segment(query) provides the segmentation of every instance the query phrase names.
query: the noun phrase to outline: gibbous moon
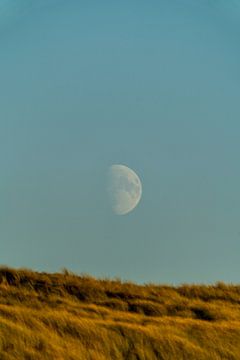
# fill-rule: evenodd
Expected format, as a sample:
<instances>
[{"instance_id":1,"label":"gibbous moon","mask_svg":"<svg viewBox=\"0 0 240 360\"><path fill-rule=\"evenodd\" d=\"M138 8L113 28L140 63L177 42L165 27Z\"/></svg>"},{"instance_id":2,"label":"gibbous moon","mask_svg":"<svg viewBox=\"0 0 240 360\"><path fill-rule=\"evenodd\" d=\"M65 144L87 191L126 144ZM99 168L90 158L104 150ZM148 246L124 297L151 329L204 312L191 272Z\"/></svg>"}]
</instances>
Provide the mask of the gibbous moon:
<instances>
[{"instance_id":1,"label":"gibbous moon","mask_svg":"<svg viewBox=\"0 0 240 360\"><path fill-rule=\"evenodd\" d=\"M112 165L109 170L108 179L108 190L112 208L113 212L118 215L124 215L128 213L134 209L138 204L141 198L142 194L142 185L140 180L137 174L131 169L126 166L118 164L119 165Z\"/></svg>"}]
</instances>

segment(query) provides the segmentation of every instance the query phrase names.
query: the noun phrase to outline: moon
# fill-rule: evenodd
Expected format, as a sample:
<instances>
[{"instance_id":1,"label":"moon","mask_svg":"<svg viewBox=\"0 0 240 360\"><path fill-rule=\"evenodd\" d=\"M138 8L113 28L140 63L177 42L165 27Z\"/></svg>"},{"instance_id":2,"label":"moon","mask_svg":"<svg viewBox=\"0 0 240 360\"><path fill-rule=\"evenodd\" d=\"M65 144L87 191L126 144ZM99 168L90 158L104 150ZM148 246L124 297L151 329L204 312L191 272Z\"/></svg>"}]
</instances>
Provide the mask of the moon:
<instances>
[{"instance_id":1,"label":"moon","mask_svg":"<svg viewBox=\"0 0 240 360\"><path fill-rule=\"evenodd\" d=\"M142 185L140 180L137 174L133 170L128 167L124 165L118 164L114 164L109 168L108 181L108 191L111 205L113 212L117 215L124 215L132 211L138 204L141 198L142 194Z\"/></svg>"}]
</instances>

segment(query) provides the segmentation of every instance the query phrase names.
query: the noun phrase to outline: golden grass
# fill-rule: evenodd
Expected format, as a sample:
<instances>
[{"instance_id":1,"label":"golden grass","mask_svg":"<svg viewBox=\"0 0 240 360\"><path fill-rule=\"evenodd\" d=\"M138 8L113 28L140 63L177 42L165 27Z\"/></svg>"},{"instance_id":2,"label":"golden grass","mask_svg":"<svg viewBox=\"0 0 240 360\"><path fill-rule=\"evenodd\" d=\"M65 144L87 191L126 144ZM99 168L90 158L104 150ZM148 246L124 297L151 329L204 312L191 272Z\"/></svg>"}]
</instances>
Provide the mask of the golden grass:
<instances>
[{"instance_id":1,"label":"golden grass","mask_svg":"<svg viewBox=\"0 0 240 360\"><path fill-rule=\"evenodd\" d=\"M17 271L3 266L0 270L0 360L37 360L41 359L58 360L149 360L153 359L168 360L197 360L240 359L240 286L219 283L210 286L198 285L183 285L176 287L150 284L142 286L118 280L97 280L88 276L78 276L67 271L55 274L39 273L23 269Z\"/></svg>"}]
</instances>

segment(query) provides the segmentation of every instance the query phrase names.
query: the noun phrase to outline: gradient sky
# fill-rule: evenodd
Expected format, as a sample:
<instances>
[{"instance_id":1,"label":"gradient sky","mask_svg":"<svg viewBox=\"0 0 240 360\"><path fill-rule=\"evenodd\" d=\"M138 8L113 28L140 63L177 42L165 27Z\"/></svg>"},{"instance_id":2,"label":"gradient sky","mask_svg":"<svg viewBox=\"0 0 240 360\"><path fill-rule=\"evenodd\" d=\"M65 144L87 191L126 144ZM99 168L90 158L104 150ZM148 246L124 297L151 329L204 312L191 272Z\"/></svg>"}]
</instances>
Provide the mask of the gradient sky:
<instances>
[{"instance_id":1,"label":"gradient sky","mask_svg":"<svg viewBox=\"0 0 240 360\"><path fill-rule=\"evenodd\" d=\"M155 0L89 1L65 0L0 0L0 200L0 263L13 267L27 267L42 271L58 271L64 267L79 273L87 273L100 277L118 277L139 282L179 283L192 282L239 281L240 259L240 64L240 2L236 0ZM138 207L127 216L115 216L109 207L106 194L106 174L110 164L121 163L134 169L142 179L143 197Z\"/></svg>"}]
</instances>

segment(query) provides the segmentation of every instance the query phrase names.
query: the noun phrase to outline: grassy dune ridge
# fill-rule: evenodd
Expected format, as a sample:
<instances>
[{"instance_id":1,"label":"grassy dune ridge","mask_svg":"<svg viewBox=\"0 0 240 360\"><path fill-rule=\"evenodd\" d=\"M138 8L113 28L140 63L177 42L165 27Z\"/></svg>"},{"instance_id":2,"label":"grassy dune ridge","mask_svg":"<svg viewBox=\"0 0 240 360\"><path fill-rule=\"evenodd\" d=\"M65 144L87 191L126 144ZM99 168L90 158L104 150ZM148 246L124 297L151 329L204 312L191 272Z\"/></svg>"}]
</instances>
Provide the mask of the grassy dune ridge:
<instances>
[{"instance_id":1,"label":"grassy dune ridge","mask_svg":"<svg viewBox=\"0 0 240 360\"><path fill-rule=\"evenodd\" d=\"M166 360L191 360L240 359L240 286L221 283L213 285L182 285L176 287L150 284L142 285L117 280L96 279L89 276L79 276L65 270L61 273L52 274L35 272L27 269L16 270L1 266L0 271L0 360L24 359L29 360L47 359L86 360L122 359L137 360L159 359Z\"/></svg>"}]
</instances>

